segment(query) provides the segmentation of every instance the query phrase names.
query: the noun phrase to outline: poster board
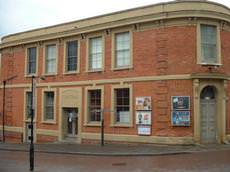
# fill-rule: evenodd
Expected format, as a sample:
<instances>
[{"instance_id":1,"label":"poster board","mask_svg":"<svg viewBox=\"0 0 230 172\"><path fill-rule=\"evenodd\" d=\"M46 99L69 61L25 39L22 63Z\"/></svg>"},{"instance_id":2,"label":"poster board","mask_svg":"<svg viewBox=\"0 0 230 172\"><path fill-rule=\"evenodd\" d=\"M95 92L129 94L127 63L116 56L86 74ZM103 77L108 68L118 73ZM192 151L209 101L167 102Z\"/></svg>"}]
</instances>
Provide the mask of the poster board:
<instances>
[{"instance_id":1,"label":"poster board","mask_svg":"<svg viewBox=\"0 0 230 172\"><path fill-rule=\"evenodd\" d=\"M135 103L136 110L151 110L152 109L151 104L151 97L149 96L145 97L136 97L136 105Z\"/></svg>"},{"instance_id":2,"label":"poster board","mask_svg":"<svg viewBox=\"0 0 230 172\"><path fill-rule=\"evenodd\" d=\"M178 110L189 110L190 108L190 97L188 96L172 96L172 109L173 111Z\"/></svg>"},{"instance_id":3,"label":"poster board","mask_svg":"<svg viewBox=\"0 0 230 172\"><path fill-rule=\"evenodd\" d=\"M153 112L149 111L136 111L136 124L141 125L139 124L144 125L151 125L152 121L151 123L151 113Z\"/></svg>"},{"instance_id":4,"label":"poster board","mask_svg":"<svg viewBox=\"0 0 230 172\"><path fill-rule=\"evenodd\" d=\"M147 136L151 135L151 126L149 125L138 125L138 135L143 135Z\"/></svg>"},{"instance_id":5,"label":"poster board","mask_svg":"<svg viewBox=\"0 0 230 172\"><path fill-rule=\"evenodd\" d=\"M172 125L175 126L190 126L190 111L172 111L172 116L171 114L172 119L171 122L172 120Z\"/></svg>"}]
</instances>

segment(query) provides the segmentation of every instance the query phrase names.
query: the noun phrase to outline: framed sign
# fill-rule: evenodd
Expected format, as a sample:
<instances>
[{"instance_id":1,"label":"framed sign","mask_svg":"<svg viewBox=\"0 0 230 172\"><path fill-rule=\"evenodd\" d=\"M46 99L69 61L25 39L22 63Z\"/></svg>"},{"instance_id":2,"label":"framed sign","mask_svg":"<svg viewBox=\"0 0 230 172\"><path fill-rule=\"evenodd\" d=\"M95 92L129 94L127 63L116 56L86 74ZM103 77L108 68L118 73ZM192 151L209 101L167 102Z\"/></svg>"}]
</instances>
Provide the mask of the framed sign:
<instances>
[{"instance_id":1,"label":"framed sign","mask_svg":"<svg viewBox=\"0 0 230 172\"><path fill-rule=\"evenodd\" d=\"M149 125L139 125L138 128L138 135L151 135L151 126Z\"/></svg>"},{"instance_id":2,"label":"framed sign","mask_svg":"<svg viewBox=\"0 0 230 172\"><path fill-rule=\"evenodd\" d=\"M190 111L172 111L172 119L171 119L173 127L174 126L190 126Z\"/></svg>"},{"instance_id":3,"label":"framed sign","mask_svg":"<svg viewBox=\"0 0 230 172\"><path fill-rule=\"evenodd\" d=\"M188 96L172 96L172 109L175 110L189 110L190 108L190 97Z\"/></svg>"},{"instance_id":4,"label":"framed sign","mask_svg":"<svg viewBox=\"0 0 230 172\"><path fill-rule=\"evenodd\" d=\"M136 97L136 110L151 110L152 109L151 104L151 97Z\"/></svg>"},{"instance_id":5,"label":"framed sign","mask_svg":"<svg viewBox=\"0 0 230 172\"><path fill-rule=\"evenodd\" d=\"M136 124L149 125L151 125L151 111L136 111Z\"/></svg>"}]
</instances>

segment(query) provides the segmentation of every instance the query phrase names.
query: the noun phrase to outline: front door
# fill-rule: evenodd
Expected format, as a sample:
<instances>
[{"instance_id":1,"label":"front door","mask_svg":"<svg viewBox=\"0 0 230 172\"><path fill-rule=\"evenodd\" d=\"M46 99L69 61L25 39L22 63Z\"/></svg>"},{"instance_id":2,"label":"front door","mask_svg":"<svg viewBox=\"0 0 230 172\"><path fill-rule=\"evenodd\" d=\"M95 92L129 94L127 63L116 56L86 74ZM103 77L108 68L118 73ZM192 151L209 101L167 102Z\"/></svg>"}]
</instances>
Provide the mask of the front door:
<instances>
[{"instance_id":1,"label":"front door","mask_svg":"<svg viewBox=\"0 0 230 172\"><path fill-rule=\"evenodd\" d=\"M214 88L209 86L209 87L204 88L204 89L202 92L200 105L201 115L201 143L216 143L217 141L216 135L217 137L216 128L216 107L215 92Z\"/></svg>"},{"instance_id":2,"label":"front door","mask_svg":"<svg viewBox=\"0 0 230 172\"><path fill-rule=\"evenodd\" d=\"M78 112L77 108L67 108L65 109L64 110L64 124L65 128L64 135L65 139L68 140L73 139L73 141L74 141L78 134Z\"/></svg>"}]
</instances>

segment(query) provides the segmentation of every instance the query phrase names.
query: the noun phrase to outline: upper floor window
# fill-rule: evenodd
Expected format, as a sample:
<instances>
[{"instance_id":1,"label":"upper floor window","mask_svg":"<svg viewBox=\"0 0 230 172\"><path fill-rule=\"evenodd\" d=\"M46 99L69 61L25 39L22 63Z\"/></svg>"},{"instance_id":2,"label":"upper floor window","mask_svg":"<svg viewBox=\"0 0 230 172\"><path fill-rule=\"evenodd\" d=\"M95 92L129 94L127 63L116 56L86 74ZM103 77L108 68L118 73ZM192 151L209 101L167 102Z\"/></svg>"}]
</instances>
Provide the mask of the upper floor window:
<instances>
[{"instance_id":1,"label":"upper floor window","mask_svg":"<svg viewBox=\"0 0 230 172\"><path fill-rule=\"evenodd\" d=\"M99 89L95 89L97 90L88 90L88 107L89 121L92 122L100 121L101 119L101 90Z\"/></svg>"},{"instance_id":2,"label":"upper floor window","mask_svg":"<svg viewBox=\"0 0 230 172\"><path fill-rule=\"evenodd\" d=\"M65 65L66 64L65 68L66 72L70 72L77 71L78 61L78 41L74 40L76 41L68 41L66 44L66 61Z\"/></svg>"},{"instance_id":3,"label":"upper floor window","mask_svg":"<svg viewBox=\"0 0 230 172\"><path fill-rule=\"evenodd\" d=\"M95 38L90 38L89 41L89 54L88 61L89 61L88 63L89 67L88 65L89 70L98 70L102 69L102 64L103 52L102 37L97 37Z\"/></svg>"},{"instance_id":4,"label":"upper floor window","mask_svg":"<svg viewBox=\"0 0 230 172\"><path fill-rule=\"evenodd\" d=\"M201 59L202 63L217 63L218 61L218 55L217 38L217 27L214 25L208 25L202 24L200 25L201 41Z\"/></svg>"},{"instance_id":5,"label":"upper floor window","mask_svg":"<svg viewBox=\"0 0 230 172\"><path fill-rule=\"evenodd\" d=\"M52 91L46 91L44 94L44 119L47 120L54 120L54 92Z\"/></svg>"},{"instance_id":6,"label":"upper floor window","mask_svg":"<svg viewBox=\"0 0 230 172\"><path fill-rule=\"evenodd\" d=\"M121 33L116 33L115 36L115 67L119 68L120 67L126 67L131 65L131 61L130 48L130 33L128 32L125 32Z\"/></svg>"},{"instance_id":7,"label":"upper floor window","mask_svg":"<svg viewBox=\"0 0 230 172\"><path fill-rule=\"evenodd\" d=\"M56 72L56 45L54 44L50 45L47 45L46 47L46 51L45 66L45 73L48 74L55 74Z\"/></svg>"},{"instance_id":8,"label":"upper floor window","mask_svg":"<svg viewBox=\"0 0 230 172\"><path fill-rule=\"evenodd\" d=\"M37 51L36 47L30 47L32 48L28 48L27 51L27 75L31 75L36 73L36 69L37 57Z\"/></svg>"}]
</instances>

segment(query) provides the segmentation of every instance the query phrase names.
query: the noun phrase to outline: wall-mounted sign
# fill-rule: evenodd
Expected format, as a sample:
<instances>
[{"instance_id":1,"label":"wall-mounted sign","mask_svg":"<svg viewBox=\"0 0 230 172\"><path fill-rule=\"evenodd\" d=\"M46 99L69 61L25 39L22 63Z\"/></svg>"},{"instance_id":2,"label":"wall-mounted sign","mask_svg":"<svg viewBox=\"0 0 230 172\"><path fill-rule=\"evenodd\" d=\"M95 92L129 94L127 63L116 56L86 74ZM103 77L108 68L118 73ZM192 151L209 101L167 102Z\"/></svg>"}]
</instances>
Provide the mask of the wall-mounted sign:
<instances>
[{"instance_id":1,"label":"wall-mounted sign","mask_svg":"<svg viewBox=\"0 0 230 172\"><path fill-rule=\"evenodd\" d=\"M172 125L175 126L190 126L190 111L172 111Z\"/></svg>"},{"instance_id":2,"label":"wall-mounted sign","mask_svg":"<svg viewBox=\"0 0 230 172\"><path fill-rule=\"evenodd\" d=\"M136 97L136 110L151 110L152 109L151 106L151 97Z\"/></svg>"},{"instance_id":3,"label":"wall-mounted sign","mask_svg":"<svg viewBox=\"0 0 230 172\"><path fill-rule=\"evenodd\" d=\"M190 100L189 98L191 97L187 96L172 96L172 109L175 110L189 110L190 108Z\"/></svg>"},{"instance_id":4,"label":"wall-mounted sign","mask_svg":"<svg viewBox=\"0 0 230 172\"><path fill-rule=\"evenodd\" d=\"M151 126L149 125L139 125L138 128L138 135L151 135Z\"/></svg>"},{"instance_id":5,"label":"wall-mounted sign","mask_svg":"<svg viewBox=\"0 0 230 172\"><path fill-rule=\"evenodd\" d=\"M151 111L136 111L136 124L149 125L151 125Z\"/></svg>"}]
</instances>

